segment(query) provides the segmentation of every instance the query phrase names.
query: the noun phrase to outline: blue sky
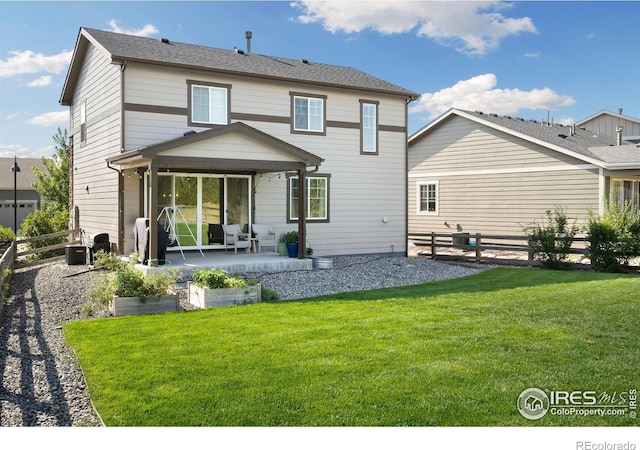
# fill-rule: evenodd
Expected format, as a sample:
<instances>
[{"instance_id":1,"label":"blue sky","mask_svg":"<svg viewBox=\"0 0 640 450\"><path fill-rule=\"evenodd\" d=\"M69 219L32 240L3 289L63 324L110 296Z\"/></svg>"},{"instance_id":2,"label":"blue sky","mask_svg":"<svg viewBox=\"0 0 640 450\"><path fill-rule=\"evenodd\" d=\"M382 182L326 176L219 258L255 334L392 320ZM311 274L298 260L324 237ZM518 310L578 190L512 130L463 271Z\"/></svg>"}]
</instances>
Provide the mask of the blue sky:
<instances>
[{"instance_id":1,"label":"blue sky","mask_svg":"<svg viewBox=\"0 0 640 450\"><path fill-rule=\"evenodd\" d=\"M58 126L68 127L68 109L58 102L79 28L83 26L222 48L245 47L244 30L253 31L252 51L256 53L351 66L422 94L422 98L410 107L409 132L415 132L452 106L536 119L553 118L555 122L572 123L604 109L616 112L621 107L624 115L640 118L640 59L638 55L637 19L640 15L640 1L501 2L337 1L254 2L250 1L148 2L9 2L0 0L0 157L35 157L52 155L52 137Z\"/></svg>"}]
</instances>

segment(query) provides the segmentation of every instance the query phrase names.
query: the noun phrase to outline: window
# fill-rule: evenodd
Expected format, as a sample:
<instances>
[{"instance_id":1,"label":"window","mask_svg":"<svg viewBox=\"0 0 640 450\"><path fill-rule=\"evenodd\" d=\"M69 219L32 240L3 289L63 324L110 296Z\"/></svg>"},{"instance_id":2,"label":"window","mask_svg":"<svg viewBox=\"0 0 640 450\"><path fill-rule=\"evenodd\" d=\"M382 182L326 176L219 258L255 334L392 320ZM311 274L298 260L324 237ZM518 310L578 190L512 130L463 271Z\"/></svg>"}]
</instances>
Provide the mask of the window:
<instances>
[{"instance_id":1,"label":"window","mask_svg":"<svg viewBox=\"0 0 640 450\"><path fill-rule=\"evenodd\" d=\"M202 82L188 81L189 91L189 125L227 125L229 122L229 105L230 101L229 96L230 85L226 85Z\"/></svg>"},{"instance_id":2,"label":"window","mask_svg":"<svg viewBox=\"0 0 640 450\"><path fill-rule=\"evenodd\" d=\"M640 208L640 181L636 180L632 180L612 179L611 184L610 197L612 202L617 202L619 208L622 209L624 205L629 204L633 208Z\"/></svg>"},{"instance_id":3,"label":"window","mask_svg":"<svg viewBox=\"0 0 640 450\"><path fill-rule=\"evenodd\" d=\"M314 96L294 93L290 93L291 99L292 132L321 134L325 134L325 102L326 96Z\"/></svg>"},{"instance_id":4,"label":"window","mask_svg":"<svg viewBox=\"0 0 640 450\"><path fill-rule=\"evenodd\" d=\"M313 177L306 177L307 208L306 215L307 220L312 221L329 221L329 176L315 176ZM288 221L290 222L299 220L299 181L298 177L290 177L288 181L288 204L289 208Z\"/></svg>"},{"instance_id":5,"label":"window","mask_svg":"<svg viewBox=\"0 0 640 450\"><path fill-rule=\"evenodd\" d=\"M361 106L361 154L378 154L378 120L377 116L378 102L375 102L360 100Z\"/></svg>"},{"instance_id":6,"label":"window","mask_svg":"<svg viewBox=\"0 0 640 450\"><path fill-rule=\"evenodd\" d=\"M417 214L426 215L438 215L438 182L426 182L424 183L418 183L417 188Z\"/></svg>"},{"instance_id":7,"label":"window","mask_svg":"<svg viewBox=\"0 0 640 450\"><path fill-rule=\"evenodd\" d=\"M86 143L87 135L87 127L86 123L87 121L86 106L86 102L84 102L80 104L80 139L81 143Z\"/></svg>"}]
</instances>

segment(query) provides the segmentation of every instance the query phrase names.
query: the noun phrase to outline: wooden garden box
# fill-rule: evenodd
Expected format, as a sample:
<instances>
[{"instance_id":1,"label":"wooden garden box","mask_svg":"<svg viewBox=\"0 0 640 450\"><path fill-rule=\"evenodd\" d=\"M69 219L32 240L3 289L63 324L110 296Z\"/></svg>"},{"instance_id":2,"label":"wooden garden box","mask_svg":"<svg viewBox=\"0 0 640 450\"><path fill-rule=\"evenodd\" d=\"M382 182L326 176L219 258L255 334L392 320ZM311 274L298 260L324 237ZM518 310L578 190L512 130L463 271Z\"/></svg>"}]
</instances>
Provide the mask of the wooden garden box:
<instances>
[{"instance_id":1,"label":"wooden garden box","mask_svg":"<svg viewBox=\"0 0 640 450\"><path fill-rule=\"evenodd\" d=\"M114 296L113 300L110 305L113 316L149 314L164 312L179 311L179 299L177 293L176 295L154 296L146 297L142 299L139 297L120 297Z\"/></svg>"},{"instance_id":2,"label":"wooden garden box","mask_svg":"<svg viewBox=\"0 0 640 450\"><path fill-rule=\"evenodd\" d=\"M203 288L189 282L188 296L190 304L203 309L222 306L240 305L252 303L259 303L261 300L261 286L259 283L255 285L241 288L231 288L213 289Z\"/></svg>"}]
</instances>

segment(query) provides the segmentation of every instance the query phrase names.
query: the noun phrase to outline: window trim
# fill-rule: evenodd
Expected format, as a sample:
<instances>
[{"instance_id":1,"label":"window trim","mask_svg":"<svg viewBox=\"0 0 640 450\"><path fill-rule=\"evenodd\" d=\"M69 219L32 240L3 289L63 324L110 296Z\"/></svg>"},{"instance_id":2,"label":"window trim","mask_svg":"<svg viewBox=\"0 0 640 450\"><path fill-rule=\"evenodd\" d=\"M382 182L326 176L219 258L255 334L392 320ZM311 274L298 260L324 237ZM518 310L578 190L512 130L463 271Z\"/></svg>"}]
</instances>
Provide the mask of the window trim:
<instances>
[{"instance_id":1,"label":"window trim","mask_svg":"<svg viewBox=\"0 0 640 450\"><path fill-rule=\"evenodd\" d=\"M615 200L619 207L623 207L628 202L635 208L640 208L640 180L638 179L621 177L612 177L610 181L609 194L609 199L612 200L614 195L616 196ZM625 190L624 185L625 181L631 183L630 193L631 191L631 199L625 199ZM619 183L619 190L614 186Z\"/></svg>"},{"instance_id":2,"label":"window trim","mask_svg":"<svg viewBox=\"0 0 640 450\"><path fill-rule=\"evenodd\" d=\"M211 128L219 126L229 125L231 122L231 91L232 85L230 84L219 83L204 81L193 80L187 79L187 102L188 126L197 127L204 127ZM215 88L224 89L226 90L226 123L197 122L193 120L193 87Z\"/></svg>"},{"instance_id":3,"label":"window trim","mask_svg":"<svg viewBox=\"0 0 640 450\"><path fill-rule=\"evenodd\" d=\"M79 123L80 121L80 144L86 144L87 140L87 103L84 99L80 104L80 109L79 114L80 118Z\"/></svg>"},{"instance_id":4,"label":"window trim","mask_svg":"<svg viewBox=\"0 0 640 450\"><path fill-rule=\"evenodd\" d=\"M306 223L330 223L330 184L331 174L314 174L311 176L306 176L307 185L306 187L308 195L308 184L310 179L322 179L326 180L326 217L322 218L318 218L306 217ZM298 223L300 218L292 218L291 215L292 210L291 183L292 179L298 179L298 175L287 175L287 184L286 193L287 197L286 212L286 219L287 223ZM308 215L309 207L309 195L306 196L307 203L306 207Z\"/></svg>"},{"instance_id":5,"label":"window trim","mask_svg":"<svg viewBox=\"0 0 640 450\"><path fill-rule=\"evenodd\" d=\"M379 106L380 102L372 100L361 99L359 100L360 106L360 155L379 155ZM375 106L375 118L374 141L374 150L366 150L364 147L364 136L365 132L364 123L364 109L365 105L371 105Z\"/></svg>"},{"instance_id":6,"label":"window trim","mask_svg":"<svg viewBox=\"0 0 640 450\"><path fill-rule=\"evenodd\" d=\"M417 215L439 216L439 181L423 181L416 183L416 211ZM429 186L431 185L435 186L435 211L424 211L420 208L422 203L421 190L422 186Z\"/></svg>"},{"instance_id":7,"label":"window trim","mask_svg":"<svg viewBox=\"0 0 640 450\"><path fill-rule=\"evenodd\" d=\"M290 131L292 134L296 134L317 135L326 136L327 122L326 114L327 102L327 96L325 95L313 94L291 91L289 92L290 98ZM322 100L322 128L320 131L295 129L295 98L318 99Z\"/></svg>"}]
</instances>

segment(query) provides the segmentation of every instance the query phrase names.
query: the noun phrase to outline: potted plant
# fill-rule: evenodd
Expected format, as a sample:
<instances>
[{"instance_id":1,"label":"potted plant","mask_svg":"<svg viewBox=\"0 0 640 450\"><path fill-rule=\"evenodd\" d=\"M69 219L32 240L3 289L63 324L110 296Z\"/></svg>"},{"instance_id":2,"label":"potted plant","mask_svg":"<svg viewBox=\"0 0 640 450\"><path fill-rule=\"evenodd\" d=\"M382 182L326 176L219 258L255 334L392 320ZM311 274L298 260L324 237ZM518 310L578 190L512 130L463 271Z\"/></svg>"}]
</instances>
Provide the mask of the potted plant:
<instances>
[{"instance_id":1,"label":"potted plant","mask_svg":"<svg viewBox=\"0 0 640 450\"><path fill-rule=\"evenodd\" d=\"M288 254L285 239L285 235L283 234L279 237L278 248L278 254L281 256L288 256Z\"/></svg>"},{"instance_id":2,"label":"potted plant","mask_svg":"<svg viewBox=\"0 0 640 450\"><path fill-rule=\"evenodd\" d=\"M281 238L286 245L289 258L297 258L298 254L298 231L291 231L284 234Z\"/></svg>"},{"instance_id":3,"label":"potted plant","mask_svg":"<svg viewBox=\"0 0 640 450\"><path fill-rule=\"evenodd\" d=\"M251 303L259 303L261 300L261 285L258 283L231 276L224 270L218 270L212 269L200 269L194 270L192 277L192 281L188 283L188 291L189 303L200 308L208 308L220 306L240 305Z\"/></svg>"},{"instance_id":4,"label":"potted plant","mask_svg":"<svg viewBox=\"0 0 640 450\"><path fill-rule=\"evenodd\" d=\"M95 283L89 294L90 299L104 304L108 304L113 316L146 314L179 310L179 300L177 292L177 279L181 276L177 269L158 269L146 274L135 268L134 264L120 260L112 256L105 256L101 259L97 255L95 268L108 270Z\"/></svg>"}]
</instances>

